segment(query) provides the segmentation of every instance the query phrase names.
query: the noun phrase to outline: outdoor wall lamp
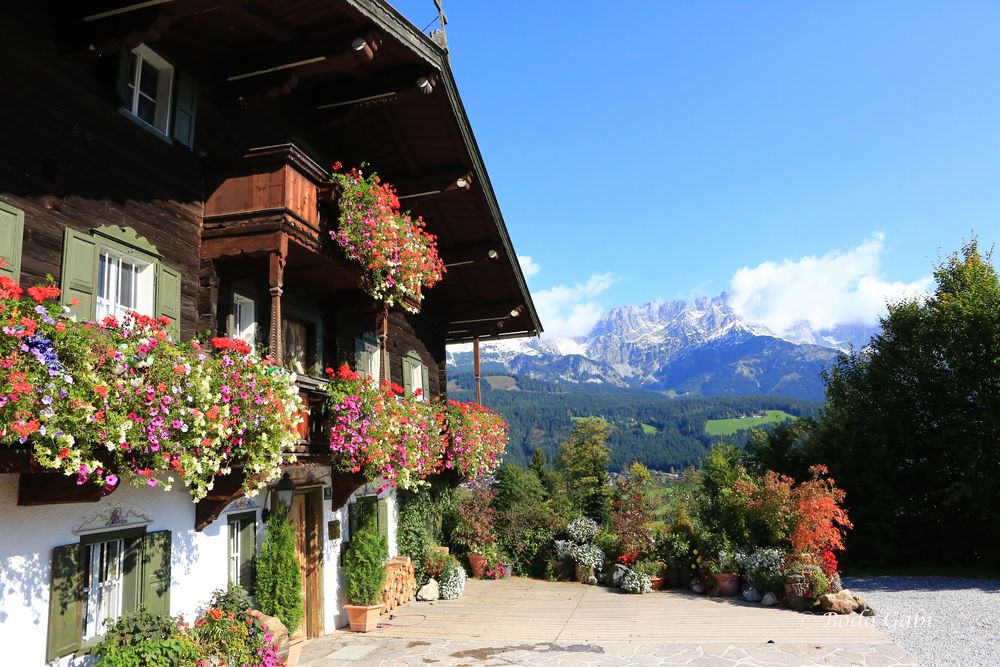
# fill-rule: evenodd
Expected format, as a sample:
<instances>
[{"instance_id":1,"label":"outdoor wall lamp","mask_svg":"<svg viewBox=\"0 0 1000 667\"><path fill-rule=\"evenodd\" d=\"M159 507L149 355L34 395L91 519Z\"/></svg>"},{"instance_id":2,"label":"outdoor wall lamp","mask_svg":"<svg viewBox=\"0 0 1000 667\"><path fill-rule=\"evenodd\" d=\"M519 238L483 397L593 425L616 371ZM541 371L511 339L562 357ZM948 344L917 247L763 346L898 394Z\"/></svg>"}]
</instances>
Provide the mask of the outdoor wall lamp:
<instances>
[{"instance_id":1,"label":"outdoor wall lamp","mask_svg":"<svg viewBox=\"0 0 1000 667\"><path fill-rule=\"evenodd\" d=\"M420 93L424 95L428 95L432 94L434 90L434 86L431 80L427 77L420 77L417 81L417 86Z\"/></svg>"},{"instance_id":2,"label":"outdoor wall lamp","mask_svg":"<svg viewBox=\"0 0 1000 667\"><path fill-rule=\"evenodd\" d=\"M510 311L510 316L513 317L518 317L521 313L523 309L523 305L520 305Z\"/></svg>"},{"instance_id":3,"label":"outdoor wall lamp","mask_svg":"<svg viewBox=\"0 0 1000 667\"><path fill-rule=\"evenodd\" d=\"M296 488L295 484L286 471L277 484L268 491L268 498L273 491L277 497L277 501L279 505L284 507L284 514L287 517L291 507ZM262 512L262 518L266 521L272 512L267 505L267 498L265 498L265 506Z\"/></svg>"}]
</instances>

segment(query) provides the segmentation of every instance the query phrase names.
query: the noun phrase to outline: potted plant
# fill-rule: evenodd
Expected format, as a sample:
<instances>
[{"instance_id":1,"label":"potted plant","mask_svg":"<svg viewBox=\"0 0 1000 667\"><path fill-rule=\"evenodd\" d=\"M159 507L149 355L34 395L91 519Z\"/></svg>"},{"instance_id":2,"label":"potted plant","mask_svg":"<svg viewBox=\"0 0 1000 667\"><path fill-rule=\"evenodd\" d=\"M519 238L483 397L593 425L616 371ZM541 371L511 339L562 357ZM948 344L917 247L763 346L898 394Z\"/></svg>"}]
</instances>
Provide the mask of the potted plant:
<instances>
[{"instance_id":1,"label":"potted plant","mask_svg":"<svg viewBox=\"0 0 1000 667\"><path fill-rule=\"evenodd\" d=\"M348 616L351 630L355 632L367 632L377 629L379 617L384 606L381 598L386 576L387 542L372 526L365 526L358 530L350 542L345 556L344 567L347 584L346 596L349 604L345 605L345 610Z\"/></svg>"},{"instance_id":2,"label":"potted plant","mask_svg":"<svg viewBox=\"0 0 1000 667\"><path fill-rule=\"evenodd\" d=\"M720 596L729 597L737 595L739 590L738 582L739 578L739 568L732 553L727 551L720 551L714 559L711 559L708 565L713 580Z\"/></svg>"},{"instance_id":3,"label":"potted plant","mask_svg":"<svg viewBox=\"0 0 1000 667\"><path fill-rule=\"evenodd\" d=\"M664 570L664 565L662 562L649 560L640 560L634 565L634 570L649 577L651 589L655 591L660 590L664 581L662 574Z\"/></svg>"},{"instance_id":4,"label":"potted plant","mask_svg":"<svg viewBox=\"0 0 1000 667\"><path fill-rule=\"evenodd\" d=\"M458 502L458 524L452 536L453 541L464 546L469 550L467 555L472 575L478 578L483 578L488 561L488 553L497 540L494 530L496 511L492 505L497 492L484 484L477 484L469 496Z\"/></svg>"}]
</instances>

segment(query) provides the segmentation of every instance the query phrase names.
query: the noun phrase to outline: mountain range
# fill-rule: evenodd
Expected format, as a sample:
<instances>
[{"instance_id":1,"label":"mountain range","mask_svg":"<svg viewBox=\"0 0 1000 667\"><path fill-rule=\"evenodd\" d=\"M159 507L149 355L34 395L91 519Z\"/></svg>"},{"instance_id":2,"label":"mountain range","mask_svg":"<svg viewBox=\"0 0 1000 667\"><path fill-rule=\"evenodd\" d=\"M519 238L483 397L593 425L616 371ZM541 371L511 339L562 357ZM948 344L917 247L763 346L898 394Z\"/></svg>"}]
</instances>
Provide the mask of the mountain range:
<instances>
[{"instance_id":1,"label":"mountain range","mask_svg":"<svg viewBox=\"0 0 1000 667\"><path fill-rule=\"evenodd\" d=\"M778 334L762 326L744 321L731 307L725 294L714 297L700 297L692 303L684 301L655 302L615 308L608 312L587 335L577 338L539 338L484 343L481 347L482 375L514 375L564 384L608 388L639 388L674 395L703 396L739 396L768 394L810 399L823 398L823 385L820 373L831 366L840 351L866 346L878 328L859 324L815 330L802 320ZM468 346L449 349L448 360L453 373L472 371L472 353Z\"/></svg>"}]
</instances>

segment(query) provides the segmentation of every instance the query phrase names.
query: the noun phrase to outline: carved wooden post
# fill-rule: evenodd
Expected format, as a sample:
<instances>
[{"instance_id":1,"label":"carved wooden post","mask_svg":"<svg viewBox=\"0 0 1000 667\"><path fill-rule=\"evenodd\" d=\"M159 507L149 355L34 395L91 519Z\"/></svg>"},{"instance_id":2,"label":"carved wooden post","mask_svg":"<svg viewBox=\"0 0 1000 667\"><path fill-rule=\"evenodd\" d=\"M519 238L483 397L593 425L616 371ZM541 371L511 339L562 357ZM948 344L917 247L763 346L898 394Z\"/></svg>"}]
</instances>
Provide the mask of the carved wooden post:
<instances>
[{"instance_id":1,"label":"carved wooden post","mask_svg":"<svg viewBox=\"0 0 1000 667\"><path fill-rule=\"evenodd\" d=\"M383 310L378 320L377 325L378 337L380 345L379 353L381 358L380 368L381 382L391 382L391 374L389 370L389 356L388 341L389 319L389 309L387 304L383 304Z\"/></svg>"},{"instance_id":2,"label":"carved wooden post","mask_svg":"<svg viewBox=\"0 0 1000 667\"><path fill-rule=\"evenodd\" d=\"M269 284L271 299L271 314L269 336L269 352L276 364L281 365L283 361L282 326L282 317L281 298L283 291L283 273L286 261L287 247L287 238L282 234L278 249L270 254L269 261Z\"/></svg>"},{"instance_id":3,"label":"carved wooden post","mask_svg":"<svg viewBox=\"0 0 1000 667\"><path fill-rule=\"evenodd\" d=\"M477 335L473 340L474 367L476 403L482 405L481 390L480 350L479 339Z\"/></svg>"}]
</instances>

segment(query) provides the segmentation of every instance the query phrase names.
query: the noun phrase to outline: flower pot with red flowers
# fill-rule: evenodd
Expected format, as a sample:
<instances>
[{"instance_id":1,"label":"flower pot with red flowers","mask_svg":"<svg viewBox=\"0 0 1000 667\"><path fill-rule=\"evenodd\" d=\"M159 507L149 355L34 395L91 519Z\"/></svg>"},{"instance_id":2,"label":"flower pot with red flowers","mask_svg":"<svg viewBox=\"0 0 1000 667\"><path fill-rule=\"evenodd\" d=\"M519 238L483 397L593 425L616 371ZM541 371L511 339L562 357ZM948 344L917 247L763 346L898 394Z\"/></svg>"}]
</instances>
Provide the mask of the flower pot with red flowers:
<instances>
[{"instance_id":1,"label":"flower pot with red flowers","mask_svg":"<svg viewBox=\"0 0 1000 667\"><path fill-rule=\"evenodd\" d=\"M388 552L386 539L378 534L374 526L364 526L355 533L348 547L344 561L344 570L347 582L346 596L349 603L344 608L348 616L351 630L355 632L369 632L378 628L379 617L383 609L382 598L382 590L385 584Z\"/></svg>"},{"instance_id":2,"label":"flower pot with red flowers","mask_svg":"<svg viewBox=\"0 0 1000 667\"><path fill-rule=\"evenodd\" d=\"M488 559L485 555L478 553L469 553L468 556L470 567L473 577L478 578L483 578L487 567Z\"/></svg>"},{"instance_id":3,"label":"flower pot with red flowers","mask_svg":"<svg viewBox=\"0 0 1000 667\"><path fill-rule=\"evenodd\" d=\"M660 590L664 581L663 573L665 568L664 562L643 559L636 562L633 569L649 577L652 590Z\"/></svg>"}]
</instances>

